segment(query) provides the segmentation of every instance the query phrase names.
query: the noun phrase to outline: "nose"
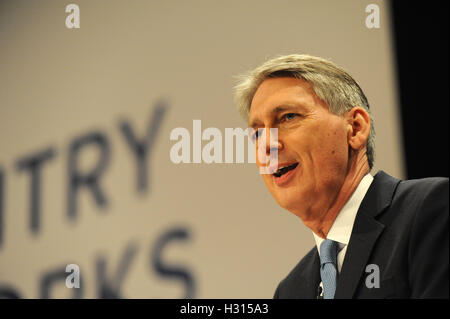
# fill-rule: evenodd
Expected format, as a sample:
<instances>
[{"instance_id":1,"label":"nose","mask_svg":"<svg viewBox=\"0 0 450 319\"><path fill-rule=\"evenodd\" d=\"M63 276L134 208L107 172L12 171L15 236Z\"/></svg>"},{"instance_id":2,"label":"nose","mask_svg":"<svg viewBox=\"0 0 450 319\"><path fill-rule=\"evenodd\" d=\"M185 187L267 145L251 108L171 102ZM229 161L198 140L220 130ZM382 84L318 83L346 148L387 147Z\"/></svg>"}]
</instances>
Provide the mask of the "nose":
<instances>
[{"instance_id":1,"label":"nose","mask_svg":"<svg viewBox=\"0 0 450 319\"><path fill-rule=\"evenodd\" d=\"M260 164L267 163L268 159L273 157L277 157L279 152L283 149L283 143L279 140L278 135L278 128L259 128L258 131L259 138L257 140L256 146L258 155L257 156L259 160Z\"/></svg>"},{"instance_id":2,"label":"nose","mask_svg":"<svg viewBox=\"0 0 450 319\"><path fill-rule=\"evenodd\" d=\"M268 129L264 129L265 139L266 144L265 147L266 151L266 155L269 155L274 153L275 152L280 152L282 148L282 145L278 137L278 129L276 128L272 128Z\"/></svg>"},{"instance_id":3,"label":"nose","mask_svg":"<svg viewBox=\"0 0 450 319\"><path fill-rule=\"evenodd\" d=\"M267 129L265 128L259 131L261 138L257 140L257 148L258 152L257 159L257 164L260 168L260 174L273 174L277 170L278 164L278 154L283 148L282 144L278 138L278 128L273 128Z\"/></svg>"}]
</instances>

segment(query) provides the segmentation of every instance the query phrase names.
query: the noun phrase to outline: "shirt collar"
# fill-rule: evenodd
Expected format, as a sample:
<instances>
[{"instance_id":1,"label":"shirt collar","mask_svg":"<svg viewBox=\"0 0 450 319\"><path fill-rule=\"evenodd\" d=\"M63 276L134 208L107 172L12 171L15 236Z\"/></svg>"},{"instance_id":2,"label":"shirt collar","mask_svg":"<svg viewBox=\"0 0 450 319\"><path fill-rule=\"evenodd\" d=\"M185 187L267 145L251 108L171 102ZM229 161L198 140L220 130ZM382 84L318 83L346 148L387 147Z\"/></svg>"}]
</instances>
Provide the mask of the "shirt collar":
<instances>
[{"instance_id":1,"label":"shirt collar","mask_svg":"<svg viewBox=\"0 0 450 319\"><path fill-rule=\"evenodd\" d=\"M354 222L360 205L374 178L369 172L368 174L363 177L358 186L350 198L343 207L337 216L333 224L328 233L327 238L338 242L341 249L348 244L350 239ZM320 252L320 245L324 239L318 236L313 231L313 233L318 251Z\"/></svg>"}]
</instances>

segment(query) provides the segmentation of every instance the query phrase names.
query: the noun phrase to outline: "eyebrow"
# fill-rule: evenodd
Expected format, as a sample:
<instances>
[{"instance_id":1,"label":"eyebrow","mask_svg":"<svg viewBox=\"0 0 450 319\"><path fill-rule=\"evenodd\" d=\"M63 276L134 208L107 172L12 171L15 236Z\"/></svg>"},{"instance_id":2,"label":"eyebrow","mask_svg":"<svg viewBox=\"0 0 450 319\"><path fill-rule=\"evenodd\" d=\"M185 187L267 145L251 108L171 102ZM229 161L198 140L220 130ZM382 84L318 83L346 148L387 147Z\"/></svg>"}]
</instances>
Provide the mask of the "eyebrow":
<instances>
[{"instance_id":1,"label":"eyebrow","mask_svg":"<svg viewBox=\"0 0 450 319\"><path fill-rule=\"evenodd\" d=\"M285 111L295 109L299 109L299 108L303 109L303 106L299 105L283 104L282 105L276 106L274 109L270 111L271 115L277 114ZM252 128L258 125L258 124L262 122L258 119L254 119L249 126L249 127L253 127Z\"/></svg>"}]
</instances>

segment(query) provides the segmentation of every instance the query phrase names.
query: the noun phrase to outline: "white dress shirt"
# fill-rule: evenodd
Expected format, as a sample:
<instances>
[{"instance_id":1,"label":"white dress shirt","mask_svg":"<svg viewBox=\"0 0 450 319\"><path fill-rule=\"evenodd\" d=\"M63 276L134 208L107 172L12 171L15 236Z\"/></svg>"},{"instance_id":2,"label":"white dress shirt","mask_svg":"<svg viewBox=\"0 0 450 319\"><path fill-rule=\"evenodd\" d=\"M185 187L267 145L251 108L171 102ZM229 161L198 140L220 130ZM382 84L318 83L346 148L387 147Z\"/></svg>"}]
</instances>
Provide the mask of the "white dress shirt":
<instances>
[{"instance_id":1,"label":"white dress shirt","mask_svg":"<svg viewBox=\"0 0 450 319\"><path fill-rule=\"evenodd\" d=\"M337 258L338 274L341 271L349 241L351 236L352 230L358 209L370 186L373 180L373 176L369 173L363 177L358 186L350 198L343 207L337 216L326 237L339 243L339 252ZM325 240L313 233L316 242L316 246L320 255L320 244Z\"/></svg>"},{"instance_id":2,"label":"white dress shirt","mask_svg":"<svg viewBox=\"0 0 450 319\"><path fill-rule=\"evenodd\" d=\"M327 238L338 242L339 246L339 251L337 257L338 269L338 273L340 273L344 262L345 254L347 250L348 243L352 234L353 225L355 222L356 214L362 201L366 195L367 191L372 183L374 177L369 173L362 178L357 187L350 198L338 214L333 224L328 232ZM325 240L318 236L313 231L314 238L316 241L316 246L320 257L320 244ZM323 284L321 280L320 285L320 296L323 297Z\"/></svg>"}]
</instances>

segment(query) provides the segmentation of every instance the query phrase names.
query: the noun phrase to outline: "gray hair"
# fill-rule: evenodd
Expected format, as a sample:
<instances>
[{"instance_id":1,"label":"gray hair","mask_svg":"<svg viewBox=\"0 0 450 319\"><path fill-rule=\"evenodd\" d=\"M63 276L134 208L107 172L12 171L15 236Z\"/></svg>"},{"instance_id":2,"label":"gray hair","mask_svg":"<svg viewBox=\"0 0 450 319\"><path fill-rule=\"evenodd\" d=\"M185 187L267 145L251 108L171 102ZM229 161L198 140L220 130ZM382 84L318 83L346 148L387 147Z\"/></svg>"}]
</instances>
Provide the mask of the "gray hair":
<instances>
[{"instance_id":1,"label":"gray hair","mask_svg":"<svg viewBox=\"0 0 450 319\"><path fill-rule=\"evenodd\" d=\"M248 121L250 112L250 108L253 97L260 84L267 78L282 77L292 77L305 80L310 84L319 98L327 104L331 112L338 115L342 115L356 106L362 107L370 116L370 131L366 146L366 153L370 169L372 169L374 161L375 145L374 146L375 134L374 125L366 96L355 80L343 69L328 60L314 56L293 54L274 58L267 61L260 66L246 74L239 77L240 81L235 87L235 99L240 113L243 118Z\"/></svg>"}]
</instances>

